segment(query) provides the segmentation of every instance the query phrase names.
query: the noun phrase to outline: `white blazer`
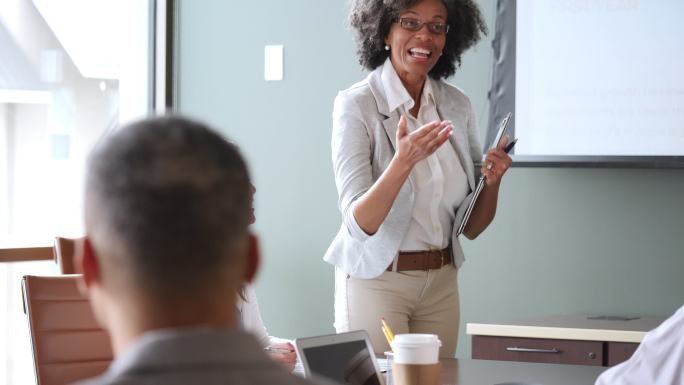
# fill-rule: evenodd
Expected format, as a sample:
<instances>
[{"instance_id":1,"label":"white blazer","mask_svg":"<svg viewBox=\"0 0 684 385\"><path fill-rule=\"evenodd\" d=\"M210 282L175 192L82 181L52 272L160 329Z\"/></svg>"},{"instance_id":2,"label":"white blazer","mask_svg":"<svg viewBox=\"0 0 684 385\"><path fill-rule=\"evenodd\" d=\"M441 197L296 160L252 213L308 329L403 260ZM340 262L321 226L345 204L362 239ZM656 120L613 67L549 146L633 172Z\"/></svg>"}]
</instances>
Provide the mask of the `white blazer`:
<instances>
[{"instance_id":1,"label":"white blazer","mask_svg":"<svg viewBox=\"0 0 684 385\"><path fill-rule=\"evenodd\" d=\"M375 234L369 236L359 227L353 215L355 201L370 188L388 166L395 153L396 131L400 116L398 109L390 112L381 79L382 65L373 71L362 81L345 90L339 92L335 100L333 112L332 156L335 179L339 197L338 204L343 217L341 228L325 254L324 259L349 275L359 278L374 278L383 273L395 258L408 228L414 202L413 187L409 177L401 188L386 218ZM433 81L432 86L437 105L437 111L441 119L453 121L454 129L449 141L458 155L465 171L471 191L457 211L451 242L455 266L459 268L465 259L456 232L475 187L475 181L481 173L474 165L483 158L474 111L468 97L457 88L443 81Z\"/></svg>"}]
</instances>

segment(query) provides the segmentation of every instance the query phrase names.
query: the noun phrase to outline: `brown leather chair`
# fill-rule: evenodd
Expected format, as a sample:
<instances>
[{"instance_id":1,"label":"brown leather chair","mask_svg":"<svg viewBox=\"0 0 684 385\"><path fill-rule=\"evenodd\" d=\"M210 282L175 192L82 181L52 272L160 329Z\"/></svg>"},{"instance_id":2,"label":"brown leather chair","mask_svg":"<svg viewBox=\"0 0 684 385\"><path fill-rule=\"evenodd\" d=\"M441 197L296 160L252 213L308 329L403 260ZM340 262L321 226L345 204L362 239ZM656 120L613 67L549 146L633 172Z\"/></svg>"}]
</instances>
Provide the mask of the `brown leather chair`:
<instances>
[{"instance_id":1,"label":"brown leather chair","mask_svg":"<svg viewBox=\"0 0 684 385\"><path fill-rule=\"evenodd\" d=\"M74 274L78 273L75 264L75 256L76 250L83 238L73 238L55 237L53 248L53 257L60 270L60 274Z\"/></svg>"},{"instance_id":2,"label":"brown leather chair","mask_svg":"<svg viewBox=\"0 0 684 385\"><path fill-rule=\"evenodd\" d=\"M79 292L77 285L78 274L46 277L32 276L24 276L22 283L24 310L28 317L36 377L38 385L61 385L96 376L102 373L108 368L113 356L109 336L95 321L88 299Z\"/></svg>"}]
</instances>

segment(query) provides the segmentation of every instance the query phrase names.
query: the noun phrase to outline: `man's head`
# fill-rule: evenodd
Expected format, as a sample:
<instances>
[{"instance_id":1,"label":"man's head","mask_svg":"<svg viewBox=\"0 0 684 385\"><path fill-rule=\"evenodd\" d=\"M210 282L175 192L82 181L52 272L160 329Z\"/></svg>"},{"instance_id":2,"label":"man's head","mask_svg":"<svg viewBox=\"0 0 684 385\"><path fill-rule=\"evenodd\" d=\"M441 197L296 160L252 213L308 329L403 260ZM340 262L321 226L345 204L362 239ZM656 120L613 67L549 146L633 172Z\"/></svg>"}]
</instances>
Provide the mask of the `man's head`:
<instances>
[{"instance_id":1,"label":"man's head","mask_svg":"<svg viewBox=\"0 0 684 385\"><path fill-rule=\"evenodd\" d=\"M121 129L97 148L89 160L86 179L85 209L86 239L82 260L84 279L99 318L109 327L113 304L120 311L138 311L141 305L153 310L158 319L150 324L169 327L202 322L202 313L219 304L232 312L229 300L242 281L250 281L255 274L257 262L256 240L247 232L251 206L250 183L246 166L236 147L202 124L177 117L164 117L137 122Z\"/></svg>"}]
</instances>

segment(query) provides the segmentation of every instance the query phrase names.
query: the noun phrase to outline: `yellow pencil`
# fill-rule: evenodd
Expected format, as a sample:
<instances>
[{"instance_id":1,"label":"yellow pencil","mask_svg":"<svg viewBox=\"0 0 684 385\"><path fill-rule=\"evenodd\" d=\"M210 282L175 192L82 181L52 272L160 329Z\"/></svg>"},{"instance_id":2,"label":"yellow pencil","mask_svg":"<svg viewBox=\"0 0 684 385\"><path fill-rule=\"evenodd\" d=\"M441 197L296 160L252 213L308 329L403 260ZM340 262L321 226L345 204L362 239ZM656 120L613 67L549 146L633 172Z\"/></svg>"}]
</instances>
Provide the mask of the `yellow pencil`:
<instances>
[{"instance_id":1,"label":"yellow pencil","mask_svg":"<svg viewBox=\"0 0 684 385\"><path fill-rule=\"evenodd\" d=\"M391 350L393 351L392 345L392 341L388 333L384 327L385 326L381 327L381 328L387 340Z\"/></svg>"},{"instance_id":2,"label":"yellow pencil","mask_svg":"<svg viewBox=\"0 0 684 385\"><path fill-rule=\"evenodd\" d=\"M388 335L388 338L390 342L393 341L394 337L394 334L389 326L386 322L383 316L381 319L382 324Z\"/></svg>"}]
</instances>

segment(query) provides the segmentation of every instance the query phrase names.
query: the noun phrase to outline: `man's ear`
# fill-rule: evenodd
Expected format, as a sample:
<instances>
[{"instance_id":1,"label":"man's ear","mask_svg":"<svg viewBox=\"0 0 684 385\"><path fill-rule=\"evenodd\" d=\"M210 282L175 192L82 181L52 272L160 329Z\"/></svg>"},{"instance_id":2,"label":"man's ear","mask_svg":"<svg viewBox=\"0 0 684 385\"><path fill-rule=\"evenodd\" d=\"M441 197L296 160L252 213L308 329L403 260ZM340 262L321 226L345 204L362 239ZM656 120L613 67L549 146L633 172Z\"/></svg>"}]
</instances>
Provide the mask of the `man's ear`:
<instances>
[{"instance_id":1,"label":"man's ear","mask_svg":"<svg viewBox=\"0 0 684 385\"><path fill-rule=\"evenodd\" d=\"M256 275L259 268L260 261L260 257L258 241L257 237L253 234L249 234L248 238L248 242L247 261L245 271L243 278L243 282L249 283L253 281Z\"/></svg>"},{"instance_id":2,"label":"man's ear","mask_svg":"<svg viewBox=\"0 0 684 385\"><path fill-rule=\"evenodd\" d=\"M77 268L82 274L82 278L79 285L80 289L85 295L93 285L101 282L100 266L91 242L87 235L83 240L81 250L77 255Z\"/></svg>"}]
</instances>

